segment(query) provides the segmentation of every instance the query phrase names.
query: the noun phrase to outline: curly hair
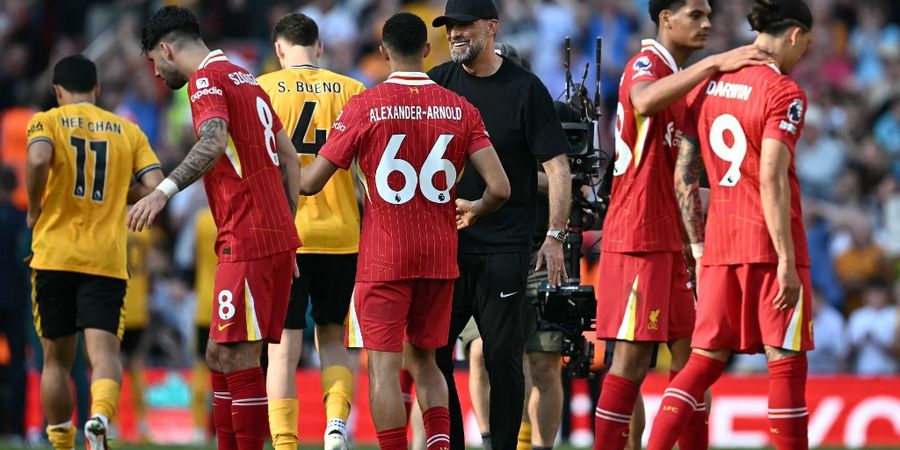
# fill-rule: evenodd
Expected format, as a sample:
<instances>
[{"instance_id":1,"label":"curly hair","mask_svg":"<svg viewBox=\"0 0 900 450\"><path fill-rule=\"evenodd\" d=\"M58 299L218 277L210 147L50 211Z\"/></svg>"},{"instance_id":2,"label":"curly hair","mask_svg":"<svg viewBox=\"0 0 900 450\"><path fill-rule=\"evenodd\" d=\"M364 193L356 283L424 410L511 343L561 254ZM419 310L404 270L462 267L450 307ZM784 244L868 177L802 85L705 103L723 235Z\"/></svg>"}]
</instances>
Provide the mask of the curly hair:
<instances>
[{"instance_id":1,"label":"curly hair","mask_svg":"<svg viewBox=\"0 0 900 450\"><path fill-rule=\"evenodd\" d=\"M195 15L189 10L185 8L170 5L162 8L155 12L147 21L144 26L142 31L141 48L142 52L146 53L153 49L162 40L171 33L175 39L184 37L192 39L200 39L200 25Z\"/></svg>"},{"instance_id":2,"label":"curly hair","mask_svg":"<svg viewBox=\"0 0 900 450\"><path fill-rule=\"evenodd\" d=\"M798 26L807 31L811 30L813 25L813 15L807 4L802 0L756 0L748 16L748 20L753 30L773 35L779 35L794 26Z\"/></svg>"}]
</instances>

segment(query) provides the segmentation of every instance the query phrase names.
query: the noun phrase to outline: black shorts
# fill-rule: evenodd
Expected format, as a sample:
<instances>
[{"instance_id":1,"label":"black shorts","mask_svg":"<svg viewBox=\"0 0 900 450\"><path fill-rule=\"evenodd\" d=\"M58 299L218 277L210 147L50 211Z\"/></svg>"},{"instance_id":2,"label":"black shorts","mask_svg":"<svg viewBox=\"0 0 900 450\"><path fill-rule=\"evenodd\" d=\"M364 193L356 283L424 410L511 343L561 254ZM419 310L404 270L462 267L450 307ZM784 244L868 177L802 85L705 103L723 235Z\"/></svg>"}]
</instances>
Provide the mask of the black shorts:
<instances>
[{"instance_id":1,"label":"black shorts","mask_svg":"<svg viewBox=\"0 0 900 450\"><path fill-rule=\"evenodd\" d=\"M333 324L344 324L349 308L350 300L354 289L358 254L296 254L300 275L292 284L291 295L285 322L285 329L306 329L306 313L308 305L312 303L311 313L314 323L318 325Z\"/></svg>"},{"instance_id":2,"label":"black shorts","mask_svg":"<svg viewBox=\"0 0 900 450\"><path fill-rule=\"evenodd\" d=\"M206 350L208 343L210 330L209 326L204 326L196 325L196 354L198 358L202 361L206 361Z\"/></svg>"},{"instance_id":3,"label":"black shorts","mask_svg":"<svg viewBox=\"0 0 900 450\"><path fill-rule=\"evenodd\" d=\"M145 328L141 327L139 328L131 328L125 329L122 339L120 349L123 355L127 358L136 354L143 336Z\"/></svg>"},{"instance_id":4,"label":"black shorts","mask_svg":"<svg viewBox=\"0 0 900 450\"><path fill-rule=\"evenodd\" d=\"M125 314L124 299L127 284L126 280L67 271L33 270L32 279L33 284L34 322L37 333L42 338L55 339L72 335L86 328L105 330L114 334L121 339L123 335Z\"/></svg>"}]
</instances>

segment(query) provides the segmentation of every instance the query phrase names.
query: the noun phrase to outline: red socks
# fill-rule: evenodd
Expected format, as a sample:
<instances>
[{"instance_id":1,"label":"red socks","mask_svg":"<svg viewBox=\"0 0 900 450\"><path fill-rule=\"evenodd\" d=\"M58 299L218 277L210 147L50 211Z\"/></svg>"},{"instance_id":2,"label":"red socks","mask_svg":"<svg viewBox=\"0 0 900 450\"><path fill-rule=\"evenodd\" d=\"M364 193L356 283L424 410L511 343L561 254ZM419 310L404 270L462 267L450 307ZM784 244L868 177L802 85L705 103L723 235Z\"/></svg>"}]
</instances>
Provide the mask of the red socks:
<instances>
[{"instance_id":1,"label":"red socks","mask_svg":"<svg viewBox=\"0 0 900 450\"><path fill-rule=\"evenodd\" d=\"M229 373L226 376L232 399L230 412L238 450L262 450L265 438L268 434L268 416L267 399L265 387L265 377L260 366Z\"/></svg>"},{"instance_id":2,"label":"red socks","mask_svg":"<svg viewBox=\"0 0 900 450\"><path fill-rule=\"evenodd\" d=\"M594 450L620 450L624 448L628 440L631 417L640 386L627 379L613 375L607 374L604 379L601 390L595 415L595 431Z\"/></svg>"},{"instance_id":3,"label":"red socks","mask_svg":"<svg viewBox=\"0 0 900 450\"><path fill-rule=\"evenodd\" d=\"M227 379L224 373L211 371L212 386L213 394L213 419L217 440L217 448L221 450L236 450L238 449L231 417L231 405L232 401L231 394L228 387Z\"/></svg>"},{"instance_id":4,"label":"red socks","mask_svg":"<svg viewBox=\"0 0 900 450\"><path fill-rule=\"evenodd\" d=\"M400 374L400 387L406 414L406 424L409 425L413 398L412 395L413 379L410 373L407 369L401 369Z\"/></svg>"},{"instance_id":5,"label":"red socks","mask_svg":"<svg viewBox=\"0 0 900 450\"><path fill-rule=\"evenodd\" d=\"M669 385L665 392L660 407L653 424L647 450L671 450L688 425L694 415L694 411L704 402L704 393L721 375L725 366L725 362L706 357L696 353L692 353L687 364Z\"/></svg>"},{"instance_id":6,"label":"red socks","mask_svg":"<svg viewBox=\"0 0 900 450\"><path fill-rule=\"evenodd\" d=\"M407 434L406 427L401 427L378 432L377 433L377 437L380 449L383 450L407 450Z\"/></svg>"},{"instance_id":7,"label":"red socks","mask_svg":"<svg viewBox=\"0 0 900 450\"><path fill-rule=\"evenodd\" d=\"M450 448L449 434L450 430L450 418L448 408L444 407L433 407L423 412L423 418L426 435L426 442L427 450L445 450Z\"/></svg>"},{"instance_id":8,"label":"red socks","mask_svg":"<svg viewBox=\"0 0 900 450\"><path fill-rule=\"evenodd\" d=\"M678 448L681 450L707 450L709 441L707 404L705 403L705 394L702 399L698 404L685 429L678 438ZM669 379L670 382L677 376L679 372L672 370Z\"/></svg>"},{"instance_id":9,"label":"red socks","mask_svg":"<svg viewBox=\"0 0 900 450\"><path fill-rule=\"evenodd\" d=\"M777 450L808 450L808 413L805 400L805 393L807 374L807 360L805 354L768 363L769 371L769 406L768 413L772 443Z\"/></svg>"}]
</instances>

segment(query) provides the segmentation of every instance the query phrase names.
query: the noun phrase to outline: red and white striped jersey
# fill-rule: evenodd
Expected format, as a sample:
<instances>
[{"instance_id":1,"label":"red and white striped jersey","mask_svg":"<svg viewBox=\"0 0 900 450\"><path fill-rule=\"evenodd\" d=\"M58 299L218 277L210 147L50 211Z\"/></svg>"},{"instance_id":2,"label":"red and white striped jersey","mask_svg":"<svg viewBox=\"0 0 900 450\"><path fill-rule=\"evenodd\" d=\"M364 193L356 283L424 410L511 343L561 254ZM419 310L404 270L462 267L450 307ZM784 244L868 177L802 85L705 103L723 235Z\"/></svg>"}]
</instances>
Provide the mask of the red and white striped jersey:
<instances>
[{"instance_id":1,"label":"red and white striped jersey","mask_svg":"<svg viewBox=\"0 0 900 450\"><path fill-rule=\"evenodd\" d=\"M229 139L225 154L204 177L205 188L217 228L216 252L220 262L228 262L252 260L298 248L300 244L283 185L277 154L276 133L282 129L282 124L273 112L267 95L258 85L254 77L244 69L231 63L221 50L214 50L206 57L188 83L195 132L206 120L219 117L227 123Z\"/></svg>"},{"instance_id":2,"label":"red and white striped jersey","mask_svg":"<svg viewBox=\"0 0 900 450\"><path fill-rule=\"evenodd\" d=\"M366 191L357 275L357 281L385 281L422 278L449 279L458 277L457 254L458 243L455 216L456 185L468 155L491 145L478 110L460 96L434 83L422 72L395 72L387 81L352 98L335 121L330 136L318 154L345 170L356 160L360 179Z\"/></svg>"},{"instance_id":3,"label":"red and white striped jersey","mask_svg":"<svg viewBox=\"0 0 900 450\"><path fill-rule=\"evenodd\" d=\"M795 145L803 128L806 97L802 89L773 65L750 66L733 73L716 75L699 84L688 96L687 123L697 125L684 131L699 138L711 189L709 214L707 219L705 251L702 261L704 265L724 265L754 263L777 263L778 259L767 228L762 209L759 173L762 141L769 138L783 142L792 152L789 174L791 229L797 266L809 266L808 247L802 219L799 184L793 163Z\"/></svg>"},{"instance_id":4,"label":"red and white striped jersey","mask_svg":"<svg viewBox=\"0 0 900 450\"><path fill-rule=\"evenodd\" d=\"M677 251L683 248L680 218L674 192L673 175L681 134L681 129L685 103L681 99L654 115L646 117L636 111L630 102L630 91L635 84L661 79L679 70L673 57L663 46L653 39L643 39L641 51L628 62L620 83L616 118L615 139L616 157L610 207L604 223L602 251L623 253L634 252Z\"/></svg>"}]
</instances>

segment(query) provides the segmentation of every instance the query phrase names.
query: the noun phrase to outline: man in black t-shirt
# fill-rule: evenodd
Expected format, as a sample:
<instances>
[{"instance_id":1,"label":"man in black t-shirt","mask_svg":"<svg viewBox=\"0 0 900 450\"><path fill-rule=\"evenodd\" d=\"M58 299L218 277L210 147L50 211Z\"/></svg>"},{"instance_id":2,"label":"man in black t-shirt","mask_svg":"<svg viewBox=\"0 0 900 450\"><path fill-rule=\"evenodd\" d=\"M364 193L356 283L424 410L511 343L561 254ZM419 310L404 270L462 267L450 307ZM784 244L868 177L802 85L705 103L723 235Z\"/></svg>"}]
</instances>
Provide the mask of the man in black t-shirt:
<instances>
[{"instance_id":1,"label":"man in black t-shirt","mask_svg":"<svg viewBox=\"0 0 900 450\"><path fill-rule=\"evenodd\" d=\"M494 53L494 39L500 25L496 9L491 0L449 0L444 15L432 21L435 27L445 26L453 61L434 68L428 74L433 81L463 96L479 110L511 184L511 197L496 213L459 232L459 265L461 276L456 282L448 346L438 350L437 359L450 389L452 450L464 448L462 417L452 376L452 348L469 317L474 316L483 340L484 359L491 386L490 441L496 450L513 450L516 446L524 397L524 379L522 370L525 324L525 287L536 217L537 191L537 159L547 173L549 188L549 231L537 254L536 269L547 267L549 282L556 286L566 280L562 249L571 200L569 165L565 153L568 143L547 90L537 77L516 64ZM477 199L486 184L473 170L465 170L457 188L459 209L467 208L469 199Z\"/></svg>"}]
</instances>

